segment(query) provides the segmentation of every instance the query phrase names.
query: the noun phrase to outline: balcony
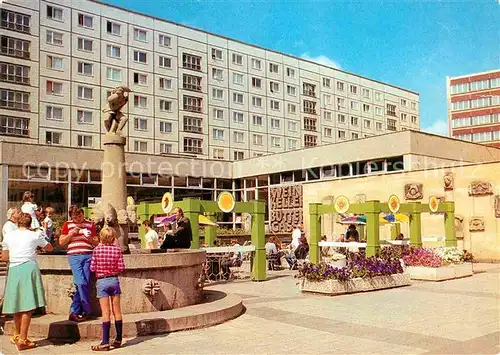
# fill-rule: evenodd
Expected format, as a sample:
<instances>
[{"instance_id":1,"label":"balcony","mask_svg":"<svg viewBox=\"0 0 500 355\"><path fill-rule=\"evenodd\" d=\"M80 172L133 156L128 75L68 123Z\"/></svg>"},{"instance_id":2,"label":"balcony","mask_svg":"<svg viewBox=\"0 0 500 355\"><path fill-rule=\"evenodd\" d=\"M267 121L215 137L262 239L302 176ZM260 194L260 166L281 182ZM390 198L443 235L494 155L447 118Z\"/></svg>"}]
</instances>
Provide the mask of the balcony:
<instances>
[{"instance_id":1,"label":"balcony","mask_svg":"<svg viewBox=\"0 0 500 355\"><path fill-rule=\"evenodd\" d=\"M192 91L201 92L202 90L201 86L200 84L196 84L187 82L183 82L183 89L189 90Z\"/></svg>"},{"instance_id":2,"label":"balcony","mask_svg":"<svg viewBox=\"0 0 500 355\"><path fill-rule=\"evenodd\" d=\"M303 94L304 96L315 97L316 97L315 90L305 90L304 88Z\"/></svg>"},{"instance_id":3,"label":"balcony","mask_svg":"<svg viewBox=\"0 0 500 355\"><path fill-rule=\"evenodd\" d=\"M4 116L0 116L0 134L5 135L25 137L29 137L29 120L20 118Z\"/></svg>"},{"instance_id":4,"label":"balcony","mask_svg":"<svg viewBox=\"0 0 500 355\"><path fill-rule=\"evenodd\" d=\"M397 129L395 125L387 125L387 130L390 131L396 131Z\"/></svg>"},{"instance_id":5,"label":"balcony","mask_svg":"<svg viewBox=\"0 0 500 355\"><path fill-rule=\"evenodd\" d=\"M8 56L26 59L30 59L30 52L25 50L17 49L6 46L0 46L0 54L6 55Z\"/></svg>"},{"instance_id":6,"label":"balcony","mask_svg":"<svg viewBox=\"0 0 500 355\"><path fill-rule=\"evenodd\" d=\"M18 32L30 34L30 26L12 22L10 22L6 20L2 20L0 23L0 28L2 28L15 31Z\"/></svg>"},{"instance_id":7,"label":"balcony","mask_svg":"<svg viewBox=\"0 0 500 355\"><path fill-rule=\"evenodd\" d=\"M185 104L184 103L183 108L186 111L195 112L199 113L202 112L202 107L200 106Z\"/></svg>"},{"instance_id":8,"label":"balcony","mask_svg":"<svg viewBox=\"0 0 500 355\"><path fill-rule=\"evenodd\" d=\"M0 81L4 82L17 83L15 84L29 85L30 83L30 78L13 74L1 73L0 74Z\"/></svg>"}]
</instances>

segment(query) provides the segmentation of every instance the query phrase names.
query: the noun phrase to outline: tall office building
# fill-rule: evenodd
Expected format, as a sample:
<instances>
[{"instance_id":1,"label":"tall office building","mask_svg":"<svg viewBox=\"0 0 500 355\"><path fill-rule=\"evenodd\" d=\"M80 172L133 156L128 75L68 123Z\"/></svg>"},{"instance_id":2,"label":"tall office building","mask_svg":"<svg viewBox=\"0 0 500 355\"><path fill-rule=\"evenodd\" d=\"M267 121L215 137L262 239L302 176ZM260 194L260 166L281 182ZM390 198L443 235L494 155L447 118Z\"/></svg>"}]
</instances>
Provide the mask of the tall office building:
<instances>
[{"instance_id":1,"label":"tall office building","mask_svg":"<svg viewBox=\"0 0 500 355\"><path fill-rule=\"evenodd\" d=\"M450 136L454 138L500 147L500 70L494 70L488 72L471 74L463 76L447 78L448 110Z\"/></svg>"},{"instance_id":2,"label":"tall office building","mask_svg":"<svg viewBox=\"0 0 500 355\"><path fill-rule=\"evenodd\" d=\"M32 0L4 0L1 6L0 97L0 134L10 141L57 145L85 149L101 149L101 138L105 132L102 112L111 89L122 84L133 90L126 110L128 151L152 154L187 154L211 159L236 160L365 137L405 129L419 130L419 97L417 93L295 57L99 2L87 0L62 0L55 2Z\"/></svg>"}]
</instances>

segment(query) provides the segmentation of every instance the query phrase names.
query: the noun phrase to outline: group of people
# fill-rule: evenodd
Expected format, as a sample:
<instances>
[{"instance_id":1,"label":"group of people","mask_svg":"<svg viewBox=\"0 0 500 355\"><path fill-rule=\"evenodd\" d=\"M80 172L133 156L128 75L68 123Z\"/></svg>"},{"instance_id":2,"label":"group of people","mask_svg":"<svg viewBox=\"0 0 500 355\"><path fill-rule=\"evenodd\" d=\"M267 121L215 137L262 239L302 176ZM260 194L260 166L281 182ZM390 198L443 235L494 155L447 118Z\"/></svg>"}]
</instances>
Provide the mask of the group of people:
<instances>
[{"instance_id":1,"label":"group of people","mask_svg":"<svg viewBox=\"0 0 500 355\"><path fill-rule=\"evenodd\" d=\"M309 251L309 245L306 238L302 233L300 226L296 225L292 233L292 239L287 248L282 248L281 242L278 238L271 236L265 246L268 263L268 269L273 269L277 266L281 266L281 261L283 257L286 261L290 269L296 269L298 265L298 260L303 260L307 258Z\"/></svg>"},{"instance_id":2,"label":"group of people","mask_svg":"<svg viewBox=\"0 0 500 355\"><path fill-rule=\"evenodd\" d=\"M184 214L182 209L177 207L172 211L175 216L175 221L172 223L163 223L164 234L163 239L160 244L160 239L158 234L152 227L151 222L147 220L143 222L146 233L144 238L145 240L145 248L150 249L161 249L190 248L192 239L192 231L190 221Z\"/></svg>"}]
</instances>

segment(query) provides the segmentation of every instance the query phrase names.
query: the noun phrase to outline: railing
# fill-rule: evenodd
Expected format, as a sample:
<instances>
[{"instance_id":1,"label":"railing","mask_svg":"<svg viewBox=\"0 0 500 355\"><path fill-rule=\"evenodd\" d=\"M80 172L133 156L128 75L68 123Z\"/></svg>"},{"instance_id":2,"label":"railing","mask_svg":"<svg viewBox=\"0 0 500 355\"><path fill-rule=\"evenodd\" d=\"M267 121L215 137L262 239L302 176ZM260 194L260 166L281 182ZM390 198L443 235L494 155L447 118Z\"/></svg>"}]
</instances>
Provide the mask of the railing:
<instances>
[{"instance_id":1,"label":"railing","mask_svg":"<svg viewBox=\"0 0 500 355\"><path fill-rule=\"evenodd\" d=\"M396 126L391 125L387 125L387 130L394 131L398 130L396 128Z\"/></svg>"},{"instance_id":2,"label":"railing","mask_svg":"<svg viewBox=\"0 0 500 355\"><path fill-rule=\"evenodd\" d=\"M190 105L184 104L183 106L184 110L192 112L200 112L202 111L202 107L200 106Z\"/></svg>"},{"instance_id":3,"label":"railing","mask_svg":"<svg viewBox=\"0 0 500 355\"><path fill-rule=\"evenodd\" d=\"M202 88L201 89L201 85L189 83L184 82L183 84L183 88L187 90L196 91L201 92Z\"/></svg>"},{"instance_id":4,"label":"railing","mask_svg":"<svg viewBox=\"0 0 500 355\"><path fill-rule=\"evenodd\" d=\"M254 245L246 245L242 246L216 247L211 247L201 248L207 252L207 259L205 267L205 281L209 283L219 281L231 281L237 279L244 279L250 277L252 264L254 255L256 249Z\"/></svg>"},{"instance_id":5,"label":"railing","mask_svg":"<svg viewBox=\"0 0 500 355\"><path fill-rule=\"evenodd\" d=\"M31 58L30 57L30 53L29 51L21 50L5 46L1 46L0 49L0 54L22 58L27 59Z\"/></svg>"},{"instance_id":6,"label":"railing","mask_svg":"<svg viewBox=\"0 0 500 355\"><path fill-rule=\"evenodd\" d=\"M201 64L195 64L188 61L184 61L183 64L183 68L185 68L197 71L201 71Z\"/></svg>"},{"instance_id":7,"label":"railing","mask_svg":"<svg viewBox=\"0 0 500 355\"><path fill-rule=\"evenodd\" d=\"M0 73L0 81L16 83L20 84L29 85L30 81L30 79L29 77L25 77L13 74Z\"/></svg>"},{"instance_id":8,"label":"railing","mask_svg":"<svg viewBox=\"0 0 500 355\"><path fill-rule=\"evenodd\" d=\"M0 24L0 27L20 32L26 33L30 33L30 26L28 26L21 24L16 23L4 20L2 20Z\"/></svg>"}]
</instances>

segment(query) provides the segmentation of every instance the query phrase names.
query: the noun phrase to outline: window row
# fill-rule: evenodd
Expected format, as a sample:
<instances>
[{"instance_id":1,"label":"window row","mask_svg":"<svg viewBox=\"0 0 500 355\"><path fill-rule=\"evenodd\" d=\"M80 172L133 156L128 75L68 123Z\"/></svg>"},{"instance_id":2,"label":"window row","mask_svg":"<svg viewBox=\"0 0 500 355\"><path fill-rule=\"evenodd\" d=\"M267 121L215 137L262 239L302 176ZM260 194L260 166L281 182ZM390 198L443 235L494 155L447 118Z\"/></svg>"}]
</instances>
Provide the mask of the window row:
<instances>
[{"instance_id":1,"label":"window row","mask_svg":"<svg viewBox=\"0 0 500 355\"><path fill-rule=\"evenodd\" d=\"M497 113L497 114L473 116L472 117L458 118L452 119L452 128L469 127L467 126L476 125L481 125L498 123L500 114Z\"/></svg>"},{"instance_id":2,"label":"window row","mask_svg":"<svg viewBox=\"0 0 500 355\"><path fill-rule=\"evenodd\" d=\"M30 33L30 16L28 15L9 10L5 9L0 9L0 28L11 30L24 33Z\"/></svg>"},{"instance_id":3,"label":"window row","mask_svg":"<svg viewBox=\"0 0 500 355\"><path fill-rule=\"evenodd\" d=\"M454 138L461 140L473 142L483 142L496 141L500 140L500 131L496 130L498 131L483 132L471 134L466 134L454 135Z\"/></svg>"},{"instance_id":4,"label":"window row","mask_svg":"<svg viewBox=\"0 0 500 355\"><path fill-rule=\"evenodd\" d=\"M452 111L456 111L461 110L470 109L500 105L500 96L496 95L486 95L476 99L470 100L456 101L451 103L451 107Z\"/></svg>"},{"instance_id":5,"label":"window row","mask_svg":"<svg viewBox=\"0 0 500 355\"><path fill-rule=\"evenodd\" d=\"M488 79L459 84L451 85L451 93L454 94L464 93L469 92L483 90L500 87L500 77L498 78Z\"/></svg>"}]
</instances>

